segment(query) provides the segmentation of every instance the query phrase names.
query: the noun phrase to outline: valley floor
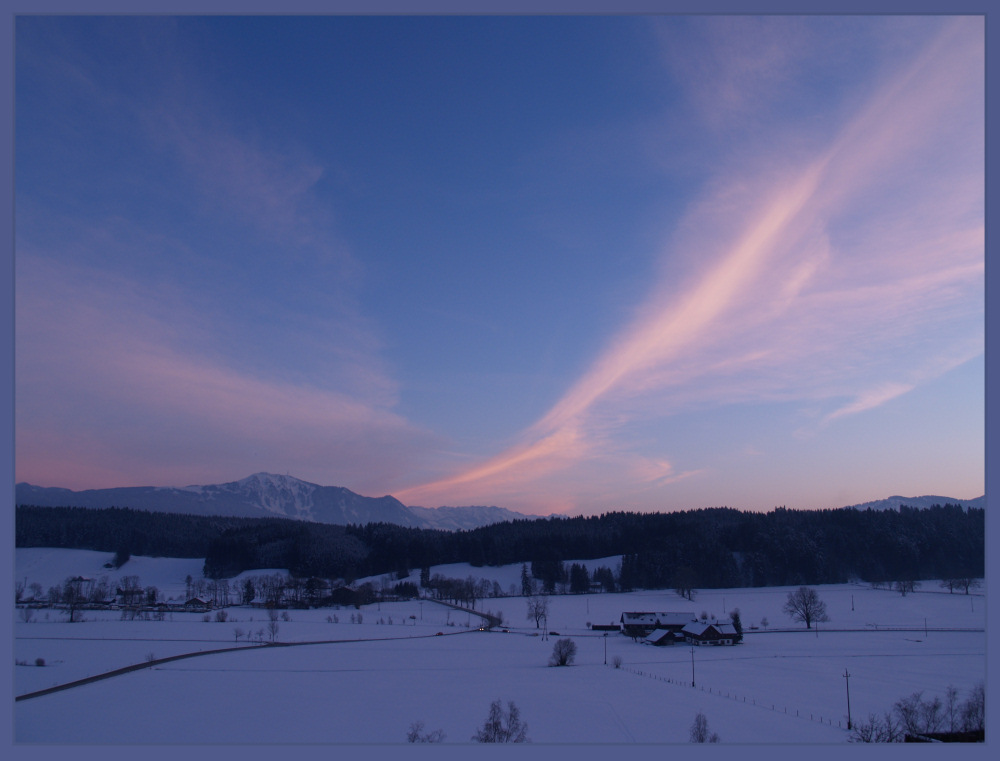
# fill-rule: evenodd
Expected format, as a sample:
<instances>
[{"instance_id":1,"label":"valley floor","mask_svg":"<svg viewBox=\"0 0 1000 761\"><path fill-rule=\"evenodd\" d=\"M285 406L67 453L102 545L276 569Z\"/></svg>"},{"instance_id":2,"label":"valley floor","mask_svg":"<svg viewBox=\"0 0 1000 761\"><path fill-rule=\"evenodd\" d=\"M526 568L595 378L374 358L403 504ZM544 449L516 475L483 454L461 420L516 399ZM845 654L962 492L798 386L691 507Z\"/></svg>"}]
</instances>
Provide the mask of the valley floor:
<instances>
[{"instance_id":1,"label":"valley floor","mask_svg":"<svg viewBox=\"0 0 1000 761\"><path fill-rule=\"evenodd\" d=\"M503 614L508 632L479 630L479 618L430 601L383 603L355 609L291 611L275 637L281 643L325 642L292 647L240 644L238 650L154 665L135 672L14 703L14 739L18 744L253 744L404 743L411 723L423 721L426 731L443 730L446 744L467 744L486 718L491 700L515 701L534 744L685 744L695 715L701 711L724 744L840 744L848 742L845 669L850 673L850 708L854 721L890 709L894 702L917 691L940 696L952 684L963 698L986 674L985 598L945 593L928 583L924 591L904 596L859 585L817 587L832 620L809 632L781 612L788 588L703 590L691 602L665 591L551 597L547 640L527 617L524 597L486 599L481 606ZM227 622L204 621L201 615L176 613L162 621L120 621L111 613L90 613L82 623L66 623L56 611L15 625L15 666L14 693L20 695L154 658L236 645L235 630L254 631L267 625L262 610L231 606ZM587 624L615 621L626 610L706 612L721 618L739 606L747 632L744 644L733 647L648 646L616 633L605 637ZM554 643L568 636L579 646L575 664L565 669L546 666ZM520 569L464 568L475 576ZM31 563L18 549L18 568ZM143 583L171 583L150 575Z\"/></svg>"}]
</instances>

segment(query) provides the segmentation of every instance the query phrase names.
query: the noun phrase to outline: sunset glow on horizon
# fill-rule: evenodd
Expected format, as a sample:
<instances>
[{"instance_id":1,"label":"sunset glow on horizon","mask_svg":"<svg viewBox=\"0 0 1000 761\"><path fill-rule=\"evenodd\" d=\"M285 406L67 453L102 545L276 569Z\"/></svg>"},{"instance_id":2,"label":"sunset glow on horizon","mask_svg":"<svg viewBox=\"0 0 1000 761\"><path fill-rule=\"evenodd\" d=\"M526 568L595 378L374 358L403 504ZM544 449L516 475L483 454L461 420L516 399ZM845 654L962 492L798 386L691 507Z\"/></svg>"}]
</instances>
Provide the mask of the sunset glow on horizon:
<instances>
[{"instance_id":1,"label":"sunset glow on horizon","mask_svg":"<svg viewBox=\"0 0 1000 761\"><path fill-rule=\"evenodd\" d=\"M896 495L976 498L985 492L985 24L976 16L141 17L23 16L16 19L15 480L74 489L221 483L265 470L415 505L496 505L527 513L594 514L611 510L675 510L724 505L745 509L838 507Z\"/></svg>"}]
</instances>

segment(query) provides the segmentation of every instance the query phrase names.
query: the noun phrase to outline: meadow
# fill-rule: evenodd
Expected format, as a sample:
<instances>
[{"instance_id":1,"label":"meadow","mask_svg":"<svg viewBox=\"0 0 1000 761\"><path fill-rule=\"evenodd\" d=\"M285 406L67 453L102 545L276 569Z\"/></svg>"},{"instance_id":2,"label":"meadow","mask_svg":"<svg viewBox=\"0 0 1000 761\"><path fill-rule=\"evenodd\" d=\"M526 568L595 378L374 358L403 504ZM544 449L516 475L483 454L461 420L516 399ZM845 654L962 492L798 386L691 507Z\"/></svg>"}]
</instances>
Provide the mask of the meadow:
<instances>
[{"instance_id":1,"label":"meadow","mask_svg":"<svg viewBox=\"0 0 1000 761\"><path fill-rule=\"evenodd\" d=\"M986 675L985 590L952 594L930 581L906 596L862 583L816 587L831 619L810 631L781 611L790 588L698 590L690 601L669 590L549 596L548 633L528 618L525 597L487 598L476 605L504 617L503 630L481 631L480 617L427 599L361 606L288 611L271 643L266 610L231 605L224 623L199 613L172 612L160 620L123 620L115 611L87 611L82 622L69 623L61 610L39 609L29 622L14 616L14 695L23 695L134 664L151 664L126 674L19 701L14 704L14 740L19 743L136 744L268 743L295 744L403 743L413 722L443 732L445 744L469 743L495 699L517 703L533 744L687 743L693 718L701 711L723 744L841 744L849 741L847 696L854 722L890 709L895 701L921 690L928 698L954 686L963 700ZM17 549L16 577L48 587L72 575L135 575L169 599L183 597L186 576L200 574L201 561L135 557L114 573L103 568L107 554L72 550ZM617 633L605 636L590 625L616 622L624 611L685 611L726 621L735 607L741 611L746 640L736 647L649 646ZM520 578L520 565L495 568L458 565L431 568L444 576L496 579L505 590ZM555 640L570 637L577 645L576 661L565 669L547 665ZM231 651L159 663L161 658L222 648ZM614 564L614 557L586 562L590 566Z\"/></svg>"}]
</instances>

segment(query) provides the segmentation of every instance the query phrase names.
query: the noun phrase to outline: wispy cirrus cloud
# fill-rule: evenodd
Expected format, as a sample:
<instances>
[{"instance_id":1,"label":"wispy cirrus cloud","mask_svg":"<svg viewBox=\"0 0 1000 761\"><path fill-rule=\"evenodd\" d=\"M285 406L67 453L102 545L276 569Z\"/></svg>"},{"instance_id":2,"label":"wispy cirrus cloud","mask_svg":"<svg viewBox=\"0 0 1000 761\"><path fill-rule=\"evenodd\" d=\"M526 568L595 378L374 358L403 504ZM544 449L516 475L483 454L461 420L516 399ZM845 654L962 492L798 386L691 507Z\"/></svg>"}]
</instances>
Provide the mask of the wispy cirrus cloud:
<instances>
[{"instance_id":1,"label":"wispy cirrus cloud","mask_svg":"<svg viewBox=\"0 0 1000 761\"><path fill-rule=\"evenodd\" d=\"M630 425L643 419L701 407L770 399L801 400L833 407L821 418L823 425L874 409L983 352L983 194L982 25L974 19L950 20L913 61L887 74L824 147L809 147L811 140L747 152L711 181L701 202L692 207L665 250L663 277L632 320L556 403L507 450L457 474L405 491L403 495L445 501L471 486L499 496L559 482L570 491L603 463L629 452L638 464L645 455L628 444ZM715 112L720 119L750 105L730 93L726 72L743 71L748 51L739 47L731 60L708 72L722 83L696 78L690 87L722 92ZM768 86L790 75L788 51L803 53L793 42L786 48L765 44L755 76ZM784 35L784 27L755 20L750 23ZM624 488L631 479L626 468L617 479ZM942 145L948 146L948 160L940 160Z\"/></svg>"},{"instance_id":2,"label":"wispy cirrus cloud","mask_svg":"<svg viewBox=\"0 0 1000 761\"><path fill-rule=\"evenodd\" d=\"M46 71L46 84L78 98L81 80L86 83L86 121L99 125L100 140L119 124L129 125L113 169L92 178L95 204L49 203L46 195L20 194L16 281L17 479L76 488L162 483L216 482L258 470L290 470L300 477L384 494L436 439L398 415L399 385L383 357L380 333L358 302L360 265L338 235L333 215L315 189L325 166L294 141L270 142L258 131L242 129L226 118L176 44L174 24L144 26L158 75L134 89L127 72L109 71L88 45L68 34L54 57L37 56L38 65L57 59L60 66ZM120 46L132 39L112 23L106 30ZM142 198L133 204L130 189Z\"/></svg>"}]
</instances>

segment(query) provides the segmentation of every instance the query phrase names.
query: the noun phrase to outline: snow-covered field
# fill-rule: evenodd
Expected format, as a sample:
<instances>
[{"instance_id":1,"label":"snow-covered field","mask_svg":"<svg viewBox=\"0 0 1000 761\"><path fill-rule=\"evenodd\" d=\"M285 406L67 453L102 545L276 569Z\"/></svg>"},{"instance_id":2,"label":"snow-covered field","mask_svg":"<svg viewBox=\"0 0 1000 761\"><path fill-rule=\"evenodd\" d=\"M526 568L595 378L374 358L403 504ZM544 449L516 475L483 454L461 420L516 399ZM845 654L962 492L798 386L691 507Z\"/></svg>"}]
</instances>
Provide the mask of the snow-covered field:
<instances>
[{"instance_id":1,"label":"snow-covered field","mask_svg":"<svg viewBox=\"0 0 1000 761\"><path fill-rule=\"evenodd\" d=\"M963 696L986 675L986 633L943 629L985 629L985 590L975 595L949 594L927 581L919 592L905 596L858 585L816 587L831 618L814 633L781 612L789 588L703 590L691 602L668 591L550 597L547 641L527 618L522 597L486 599L478 606L503 613L508 633L478 631L479 618L427 600L348 608L289 611L290 621L279 620L279 643L322 643L288 647L262 647L240 638L239 650L175 661L14 703L14 740L19 743L153 744L192 743L403 743L410 724L422 720L427 731L442 729L447 743L468 743L496 698L517 703L533 743L686 743L693 718L701 710L723 743L845 743L848 737L845 669L850 673L850 707L854 720L888 709L896 700L918 690L941 695L953 684ZM15 661L15 696L169 655L236 646L235 628L250 632L267 629L264 610L231 606L226 623L205 622L200 614L174 613L162 621L121 621L115 613L87 613L83 622L69 624L61 613L41 611L30 623L15 617ZM61 550L16 550L16 577L48 587L70 576L138 575L143 586L156 585L166 597L182 598L187 574L200 575L201 561L133 558L118 573L102 568L108 554ZM614 633L606 638L587 625L615 622L624 610L683 611L725 618L738 606L747 632L744 645L718 648L651 647ZM445 576L496 579L504 590L520 581L520 566L477 568L462 564L431 569ZM547 667L555 638L571 636L579 648L571 668ZM614 557L587 564L615 566Z\"/></svg>"}]
</instances>

